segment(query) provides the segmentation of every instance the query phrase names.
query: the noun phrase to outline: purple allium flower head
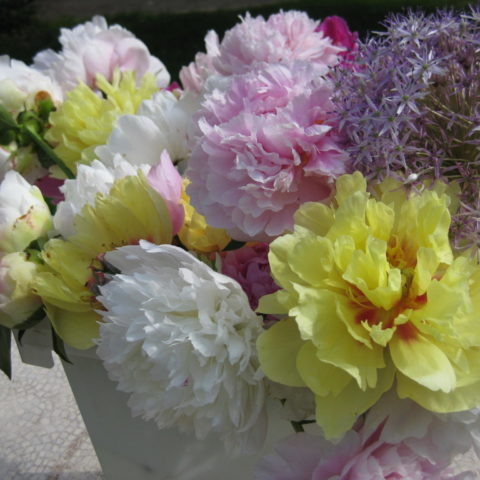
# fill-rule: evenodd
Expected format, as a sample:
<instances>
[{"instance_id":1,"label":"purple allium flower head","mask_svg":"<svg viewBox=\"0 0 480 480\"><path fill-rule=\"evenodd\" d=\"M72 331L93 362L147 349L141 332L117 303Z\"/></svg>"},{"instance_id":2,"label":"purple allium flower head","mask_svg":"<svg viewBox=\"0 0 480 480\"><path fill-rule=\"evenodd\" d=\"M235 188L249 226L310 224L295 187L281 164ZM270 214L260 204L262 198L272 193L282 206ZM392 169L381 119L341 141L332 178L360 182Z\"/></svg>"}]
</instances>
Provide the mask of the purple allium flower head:
<instances>
[{"instance_id":1,"label":"purple allium flower head","mask_svg":"<svg viewBox=\"0 0 480 480\"><path fill-rule=\"evenodd\" d=\"M403 177L421 182L427 177L439 178L449 182L456 181L461 185L460 208L453 218L453 232L455 245L460 248L479 244L480 214L479 178L480 174L480 10L472 9L469 14L458 15L445 11L432 15L417 13L390 16L385 23L386 31L378 34L360 45L355 60L332 71L336 81L335 101L341 127L348 140L346 149L351 155L354 168L361 170L369 179L378 179L400 172Z\"/></svg>"}]
</instances>

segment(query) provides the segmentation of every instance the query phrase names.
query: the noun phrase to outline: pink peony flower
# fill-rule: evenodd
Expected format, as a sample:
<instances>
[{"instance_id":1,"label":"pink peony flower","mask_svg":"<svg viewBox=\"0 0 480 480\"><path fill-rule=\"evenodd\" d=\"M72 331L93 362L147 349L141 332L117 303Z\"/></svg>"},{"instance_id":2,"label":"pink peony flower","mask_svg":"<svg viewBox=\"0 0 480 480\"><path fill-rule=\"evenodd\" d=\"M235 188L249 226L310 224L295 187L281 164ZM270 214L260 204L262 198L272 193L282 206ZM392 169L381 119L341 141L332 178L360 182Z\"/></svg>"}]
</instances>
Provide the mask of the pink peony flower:
<instances>
[{"instance_id":1,"label":"pink peony flower","mask_svg":"<svg viewBox=\"0 0 480 480\"><path fill-rule=\"evenodd\" d=\"M237 250L221 252L222 263L221 272L238 282L247 295L252 311L257 308L260 297L275 292L279 288L274 282L270 272L270 267L268 261L268 245L264 243L260 243L252 245L247 245Z\"/></svg>"},{"instance_id":2,"label":"pink peony flower","mask_svg":"<svg viewBox=\"0 0 480 480\"><path fill-rule=\"evenodd\" d=\"M179 75L181 82L184 88L192 91L198 93L202 90L203 85L206 79L211 75L216 73L213 63L213 59L219 55L219 41L217 33L211 29L205 37L206 53L198 52L195 57L195 61L182 68Z\"/></svg>"},{"instance_id":3,"label":"pink peony flower","mask_svg":"<svg viewBox=\"0 0 480 480\"><path fill-rule=\"evenodd\" d=\"M255 480L360 480L382 480L386 479L407 480L470 480L474 478L473 472L454 473L448 468L454 456L466 452L472 445L478 450L477 441L480 423L477 411L440 415L425 410L410 400L401 400L392 392L388 392L368 413L364 422L357 425L356 429L349 431L336 445L317 435L302 433L293 435L283 440L275 449L275 453L264 457L257 466Z\"/></svg>"},{"instance_id":4,"label":"pink peony flower","mask_svg":"<svg viewBox=\"0 0 480 480\"><path fill-rule=\"evenodd\" d=\"M346 21L342 18L337 16L329 16L324 19L316 29L316 31L323 33L325 37L330 38L334 46L344 47L346 51L340 53L340 55L346 55L350 52L356 51L358 48L358 33L355 32L351 32Z\"/></svg>"},{"instance_id":5,"label":"pink peony flower","mask_svg":"<svg viewBox=\"0 0 480 480\"><path fill-rule=\"evenodd\" d=\"M200 117L199 126L202 134L193 149L186 176L191 180L188 190L192 205L203 215L211 226L226 229L231 237L238 240L267 241L293 227L293 215L299 205L307 201L324 201L330 196L335 176L345 172L347 156L339 145L335 127L331 119L331 86L321 77L316 76L313 69L295 63L295 68L275 65L233 77L226 91L214 90L205 100L203 109L198 113Z\"/></svg>"},{"instance_id":6,"label":"pink peony flower","mask_svg":"<svg viewBox=\"0 0 480 480\"><path fill-rule=\"evenodd\" d=\"M287 106L293 99L321 86L329 87L329 84L322 77L318 77L319 71L308 62L298 61L290 65L260 63L248 73L241 75L234 75L230 77L226 85L221 81L218 86L212 82L213 92L205 97L202 103L203 108L197 113L197 117L205 117L210 125L216 125L227 122L243 112L250 112L256 115L262 115L270 113L274 114L282 108ZM327 73L327 66L323 72Z\"/></svg>"},{"instance_id":7,"label":"pink peony flower","mask_svg":"<svg viewBox=\"0 0 480 480\"><path fill-rule=\"evenodd\" d=\"M180 201L182 190L182 178L174 166L166 149L165 150L161 153L160 162L156 165L151 167L148 173L147 178L151 186L161 195L165 202L169 211L171 217L174 236L181 229L184 219L184 209Z\"/></svg>"},{"instance_id":8,"label":"pink peony flower","mask_svg":"<svg viewBox=\"0 0 480 480\"><path fill-rule=\"evenodd\" d=\"M34 59L34 67L40 70L57 80L65 92L72 89L81 81L95 89L96 74L100 73L110 81L115 69L135 71L139 79L148 71L155 75L158 87L166 87L170 81L170 77L163 63L155 57L151 56L147 47L129 31L117 25L108 26L105 18L96 15L92 21L79 25L72 29L61 29L60 42L62 46L62 51L57 53L50 49L39 52Z\"/></svg>"},{"instance_id":9,"label":"pink peony flower","mask_svg":"<svg viewBox=\"0 0 480 480\"><path fill-rule=\"evenodd\" d=\"M386 479L407 480L463 480L471 479L471 471L456 475L449 472L449 463L440 458L433 461L421 455L404 443L390 444L377 440L376 436L364 442L359 432L349 431L338 444L331 443L319 436L303 433L298 433L288 437L276 447L276 453L265 457L258 465L254 480L329 480L333 478L337 480L382 480Z\"/></svg>"},{"instance_id":10,"label":"pink peony flower","mask_svg":"<svg viewBox=\"0 0 480 480\"><path fill-rule=\"evenodd\" d=\"M304 60L319 68L323 74L326 67L337 65L339 59L338 54L345 50L343 46L335 46L329 37L318 31L318 22L310 19L306 13L297 11L289 11L271 15L266 21L262 16L252 17L248 14L242 21L226 32L220 43L216 32L210 31L205 38L207 53L201 53L197 54L195 61L181 70L180 77L184 87L199 92L207 78L213 74L228 76L234 74L245 73L253 69L260 63L280 63L289 65L298 60Z\"/></svg>"},{"instance_id":11,"label":"pink peony flower","mask_svg":"<svg viewBox=\"0 0 480 480\"><path fill-rule=\"evenodd\" d=\"M220 46L218 57L213 60L214 66L219 73L226 75L246 72L258 62L279 63L291 63L298 59L321 65L322 69L325 65L332 66L338 63L338 55L343 49L333 45L330 39L316 31L318 23L308 17L307 13L296 11L289 11L271 15L266 22L262 16L252 18L248 13L242 21L226 33Z\"/></svg>"}]
</instances>

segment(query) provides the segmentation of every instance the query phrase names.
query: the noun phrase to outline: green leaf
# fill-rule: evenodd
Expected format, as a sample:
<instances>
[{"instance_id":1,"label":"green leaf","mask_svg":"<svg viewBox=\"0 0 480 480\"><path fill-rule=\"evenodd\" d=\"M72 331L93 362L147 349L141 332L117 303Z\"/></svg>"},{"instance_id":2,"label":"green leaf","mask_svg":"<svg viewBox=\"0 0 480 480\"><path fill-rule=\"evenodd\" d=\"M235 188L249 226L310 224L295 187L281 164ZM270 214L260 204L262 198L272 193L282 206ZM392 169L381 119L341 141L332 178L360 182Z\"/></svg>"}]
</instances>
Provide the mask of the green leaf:
<instances>
[{"instance_id":1,"label":"green leaf","mask_svg":"<svg viewBox=\"0 0 480 480\"><path fill-rule=\"evenodd\" d=\"M35 326L39 323L44 319L46 315L43 307L40 307L39 309L35 311L32 315L23 322L14 326L15 329L20 330L26 330Z\"/></svg>"},{"instance_id":2,"label":"green leaf","mask_svg":"<svg viewBox=\"0 0 480 480\"><path fill-rule=\"evenodd\" d=\"M224 249L224 251L235 250L240 248L244 246L245 244L245 242L238 241L234 240L231 240Z\"/></svg>"},{"instance_id":3,"label":"green leaf","mask_svg":"<svg viewBox=\"0 0 480 480\"><path fill-rule=\"evenodd\" d=\"M19 330L18 335L18 343L19 343L21 347L22 345L22 339L26 331L26 330L22 329L24 330Z\"/></svg>"},{"instance_id":4,"label":"green leaf","mask_svg":"<svg viewBox=\"0 0 480 480\"><path fill-rule=\"evenodd\" d=\"M10 380L12 378L11 365L11 331L8 327L0 326L0 370L4 372Z\"/></svg>"},{"instance_id":5,"label":"green leaf","mask_svg":"<svg viewBox=\"0 0 480 480\"><path fill-rule=\"evenodd\" d=\"M62 360L70 364L73 364L68 358L66 353L64 344L63 340L59 337L52 326L51 330L52 334L53 349Z\"/></svg>"}]
</instances>

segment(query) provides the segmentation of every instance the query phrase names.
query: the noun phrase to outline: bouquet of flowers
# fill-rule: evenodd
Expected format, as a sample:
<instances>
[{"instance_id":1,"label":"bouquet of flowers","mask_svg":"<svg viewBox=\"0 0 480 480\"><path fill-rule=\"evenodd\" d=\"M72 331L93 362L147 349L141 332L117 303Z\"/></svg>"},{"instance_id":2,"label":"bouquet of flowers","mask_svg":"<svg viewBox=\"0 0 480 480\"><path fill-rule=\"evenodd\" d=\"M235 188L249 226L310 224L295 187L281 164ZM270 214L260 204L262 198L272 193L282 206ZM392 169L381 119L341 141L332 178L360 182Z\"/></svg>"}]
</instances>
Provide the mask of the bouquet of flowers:
<instances>
[{"instance_id":1,"label":"bouquet of flowers","mask_svg":"<svg viewBox=\"0 0 480 480\"><path fill-rule=\"evenodd\" d=\"M236 454L259 449L265 438L269 401L279 402L293 432L257 465L256 480L384 479L469 479L475 473L450 471L453 457L472 448L480 454L480 270L479 261L480 201L480 9L459 14L445 11L429 16L418 13L388 17L383 31L362 42L339 16L316 21L299 11L280 12L267 18L247 15L221 38L212 30L205 36L205 50L180 72L181 85L172 82L164 65L130 32L99 17L60 34L61 51L39 51L31 66L2 55L0 61L0 367L9 376L11 331L19 330L19 337L46 317L51 325L55 351L68 362L63 343L80 350L93 347L118 389L130 394L130 410L162 428L174 426L201 439L216 434Z\"/></svg>"}]
</instances>

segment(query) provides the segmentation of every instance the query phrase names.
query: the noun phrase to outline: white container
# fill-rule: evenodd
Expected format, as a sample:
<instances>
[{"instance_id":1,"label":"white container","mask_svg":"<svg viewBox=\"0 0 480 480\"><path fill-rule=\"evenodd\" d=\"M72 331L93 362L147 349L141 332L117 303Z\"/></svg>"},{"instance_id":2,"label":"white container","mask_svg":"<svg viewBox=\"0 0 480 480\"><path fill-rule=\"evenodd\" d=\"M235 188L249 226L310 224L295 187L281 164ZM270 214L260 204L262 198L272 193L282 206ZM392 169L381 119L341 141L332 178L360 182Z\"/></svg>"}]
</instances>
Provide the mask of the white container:
<instances>
[{"instance_id":1,"label":"white container","mask_svg":"<svg viewBox=\"0 0 480 480\"><path fill-rule=\"evenodd\" d=\"M272 451L272 445L281 438L292 433L293 429L288 421L280 419L279 412L280 405L276 402L269 406L269 432L264 449L256 455L233 457L227 455L221 442L215 438L199 441L174 429L159 430L155 423L132 417L130 410L127 405L128 395L115 389L117 385L109 379L101 362L96 356L94 349L82 351L66 347L67 354L73 365L63 363L64 369L103 471L106 480L252 480L255 463L265 454ZM23 362L41 366L51 366L51 345L49 325L45 322L27 332L23 338L20 352Z\"/></svg>"}]
</instances>

